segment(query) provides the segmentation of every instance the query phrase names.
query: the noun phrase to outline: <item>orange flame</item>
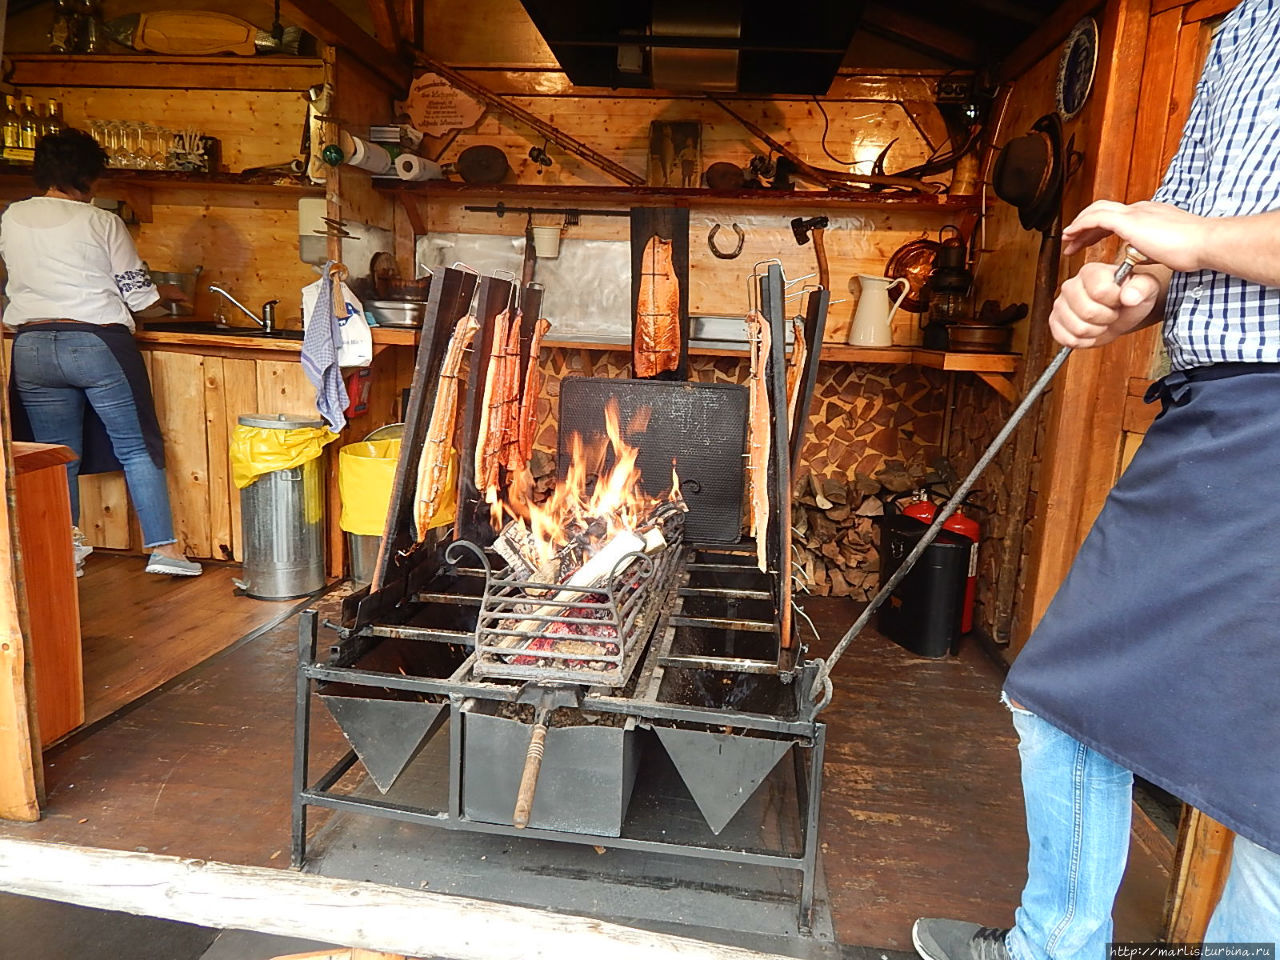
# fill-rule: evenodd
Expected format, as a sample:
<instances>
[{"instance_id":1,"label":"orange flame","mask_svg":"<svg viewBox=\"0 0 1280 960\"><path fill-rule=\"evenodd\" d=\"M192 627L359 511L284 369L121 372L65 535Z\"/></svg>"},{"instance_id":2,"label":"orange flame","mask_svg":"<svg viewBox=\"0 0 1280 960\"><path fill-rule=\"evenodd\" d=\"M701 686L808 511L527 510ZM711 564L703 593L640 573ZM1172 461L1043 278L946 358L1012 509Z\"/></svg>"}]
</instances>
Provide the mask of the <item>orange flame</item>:
<instances>
[{"instance_id":1,"label":"orange flame","mask_svg":"<svg viewBox=\"0 0 1280 960\"><path fill-rule=\"evenodd\" d=\"M572 537L584 535L593 546L603 544L622 531L635 531L661 502L679 499L679 478L672 460L672 489L657 497L649 497L640 488L641 470L636 466L639 450L625 441L617 401L612 399L605 408L605 429L614 462L610 469L603 471L606 449L602 446L590 455L584 448L581 436L575 432L570 441L570 462L566 476L543 504L534 503L530 497L531 479L527 472L511 483L505 507L510 514L525 521L536 543L539 563L545 563L552 559ZM627 425L629 431L643 431L648 425L650 411L646 408L638 412ZM588 494L589 477L598 477Z\"/></svg>"}]
</instances>

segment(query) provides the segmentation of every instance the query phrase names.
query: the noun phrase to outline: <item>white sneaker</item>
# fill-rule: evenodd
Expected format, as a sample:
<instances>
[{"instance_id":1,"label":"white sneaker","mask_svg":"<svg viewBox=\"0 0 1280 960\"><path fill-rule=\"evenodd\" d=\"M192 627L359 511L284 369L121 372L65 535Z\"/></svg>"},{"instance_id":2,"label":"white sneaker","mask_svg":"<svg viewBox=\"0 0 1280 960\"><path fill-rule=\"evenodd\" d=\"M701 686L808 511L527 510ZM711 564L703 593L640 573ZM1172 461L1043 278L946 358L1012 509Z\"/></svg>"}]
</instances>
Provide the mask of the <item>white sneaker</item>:
<instances>
[{"instance_id":1,"label":"white sneaker","mask_svg":"<svg viewBox=\"0 0 1280 960\"><path fill-rule=\"evenodd\" d=\"M85 536L78 528L73 526L72 531L73 556L78 568L82 567L84 559L88 556L93 553L94 548L88 544ZM82 572L76 575L82 575Z\"/></svg>"},{"instance_id":2,"label":"white sneaker","mask_svg":"<svg viewBox=\"0 0 1280 960\"><path fill-rule=\"evenodd\" d=\"M168 557L154 552L150 557L144 572L155 574L161 574L175 576L199 576L202 572L202 567L199 563L183 558Z\"/></svg>"}]
</instances>

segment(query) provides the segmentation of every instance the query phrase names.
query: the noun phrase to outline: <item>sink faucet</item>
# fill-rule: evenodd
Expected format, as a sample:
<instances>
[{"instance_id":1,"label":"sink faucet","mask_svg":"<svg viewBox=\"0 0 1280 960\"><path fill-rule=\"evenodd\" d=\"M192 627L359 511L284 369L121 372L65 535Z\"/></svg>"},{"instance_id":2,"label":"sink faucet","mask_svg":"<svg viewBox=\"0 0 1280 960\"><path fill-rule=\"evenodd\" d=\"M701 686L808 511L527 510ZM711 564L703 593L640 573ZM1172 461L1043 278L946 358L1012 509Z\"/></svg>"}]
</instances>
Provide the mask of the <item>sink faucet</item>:
<instances>
[{"instance_id":1,"label":"sink faucet","mask_svg":"<svg viewBox=\"0 0 1280 960\"><path fill-rule=\"evenodd\" d=\"M265 302L262 309L262 318L259 317L219 286L212 285L208 288L210 292L219 294L240 310L262 328L264 333L271 334L275 332L275 308L279 301L275 299Z\"/></svg>"}]
</instances>

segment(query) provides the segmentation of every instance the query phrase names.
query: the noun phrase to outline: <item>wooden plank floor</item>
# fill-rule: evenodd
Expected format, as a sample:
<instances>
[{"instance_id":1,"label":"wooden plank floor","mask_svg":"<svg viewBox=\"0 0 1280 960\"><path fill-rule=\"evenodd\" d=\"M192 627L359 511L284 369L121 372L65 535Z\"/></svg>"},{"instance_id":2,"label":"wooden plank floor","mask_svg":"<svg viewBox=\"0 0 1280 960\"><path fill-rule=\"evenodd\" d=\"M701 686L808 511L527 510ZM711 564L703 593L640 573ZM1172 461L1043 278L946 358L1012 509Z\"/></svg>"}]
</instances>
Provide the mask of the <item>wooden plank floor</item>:
<instances>
[{"instance_id":1,"label":"wooden plank floor","mask_svg":"<svg viewBox=\"0 0 1280 960\"><path fill-rule=\"evenodd\" d=\"M1027 846L1015 733L1005 707L998 702L1004 672L972 641L964 641L958 657L933 660L917 657L870 630L852 645L833 673L835 697L821 718L829 724L822 811L822 836L826 873L840 942L910 951L910 925L919 916L960 917L992 926L1010 926L1025 877ZM1170 865L1141 843L1134 843L1116 914L1118 939L1148 941L1158 938ZM814 599L803 602L824 640L810 654L820 657L841 638L859 609L844 602Z\"/></svg>"},{"instance_id":2,"label":"wooden plank floor","mask_svg":"<svg viewBox=\"0 0 1280 960\"><path fill-rule=\"evenodd\" d=\"M956 916L992 924L1010 924L1025 870L1026 844L1014 736L1005 710L998 702L1001 672L970 642L957 659L923 661L870 632L853 646L837 671L835 700L822 717L829 725L822 818L823 857L837 935L844 944L910 951L909 923L920 915ZM47 754L47 819L32 825L0 824L0 834L285 868L288 851L296 617L261 636L227 651L109 724L67 742ZM1151 940L1159 930L1168 872L1145 846L1135 843L1117 914L1118 939ZM829 647L852 621L857 609L844 601L806 601ZM315 762L329 765L346 747L323 707L315 709ZM312 829L322 823L323 811L312 808Z\"/></svg>"},{"instance_id":3,"label":"wooden plank floor","mask_svg":"<svg viewBox=\"0 0 1280 960\"><path fill-rule=\"evenodd\" d=\"M205 564L205 573L193 579L145 574L143 557L97 551L86 559L86 572L79 582L85 694L85 723L93 723L168 681L289 610L297 601L269 602L235 595L232 579L240 575L239 565Z\"/></svg>"}]
</instances>

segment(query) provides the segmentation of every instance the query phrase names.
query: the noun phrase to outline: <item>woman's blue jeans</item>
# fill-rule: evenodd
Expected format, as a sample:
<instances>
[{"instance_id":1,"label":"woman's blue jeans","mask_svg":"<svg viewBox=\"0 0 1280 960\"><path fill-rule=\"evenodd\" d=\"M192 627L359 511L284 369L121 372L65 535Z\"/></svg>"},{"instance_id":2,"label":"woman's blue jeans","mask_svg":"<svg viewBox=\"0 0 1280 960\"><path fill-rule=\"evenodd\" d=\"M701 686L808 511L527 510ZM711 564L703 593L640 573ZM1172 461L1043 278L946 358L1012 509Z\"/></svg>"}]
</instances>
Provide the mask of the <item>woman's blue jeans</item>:
<instances>
[{"instance_id":1,"label":"woman's blue jeans","mask_svg":"<svg viewBox=\"0 0 1280 960\"><path fill-rule=\"evenodd\" d=\"M115 455L123 467L129 494L139 520L146 549L175 542L165 471L155 465L147 449L132 391L121 367L99 336L88 332L27 330L15 339L13 354L13 378L37 441L67 445L77 456L67 467L73 523L79 524L78 476L83 442L83 424L86 402L92 406L106 428Z\"/></svg>"},{"instance_id":2,"label":"woman's blue jeans","mask_svg":"<svg viewBox=\"0 0 1280 960\"><path fill-rule=\"evenodd\" d=\"M1014 960L1096 960L1107 957L1107 944L1113 940L1112 908L1125 868L1129 846L1133 774L1030 712L1011 706L1019 743L1029 845L1028 878L1006 945ZM1212 918L1205 940L1213 942L1273 942L1280 937L1280 856L1238 837L1226 889Z\"/></svg>"}]
</instances>

